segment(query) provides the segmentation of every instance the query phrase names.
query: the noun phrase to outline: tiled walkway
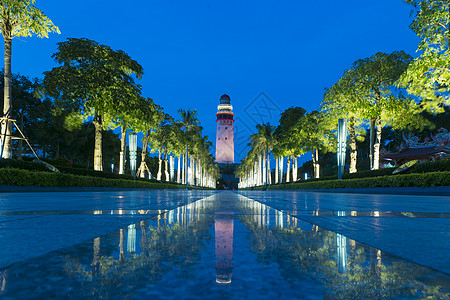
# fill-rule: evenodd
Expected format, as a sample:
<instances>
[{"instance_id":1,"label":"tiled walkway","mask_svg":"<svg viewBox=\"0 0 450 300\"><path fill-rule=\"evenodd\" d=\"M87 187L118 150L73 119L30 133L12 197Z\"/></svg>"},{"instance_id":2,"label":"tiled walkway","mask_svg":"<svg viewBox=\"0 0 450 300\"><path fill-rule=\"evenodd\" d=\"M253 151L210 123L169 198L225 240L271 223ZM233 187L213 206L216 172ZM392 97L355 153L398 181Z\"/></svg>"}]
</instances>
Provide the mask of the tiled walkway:
<instances>
[{"instance_id":1,"label":"tiled walkway","mask_svg":"<svg viewBox=\"0 0 450 300\"><path fill-rule=\"evenodd\" d=\"M392 254L435 269L450 275L450 196L423 196L405 195L337 193L327 193L284 191L250 191L239 193L245 196L285 212L298 218L326 229L342 234L347 237Z\"/></svg>"},{"instance_id":2,"label":"tiled walkway","mask_svg":"<svg viewBox=\"0 0 450 300\"><path fill-rule=\"evenodd\" d=\"M13 193L0 193L0 268L5 267L13 263L76 244L111 232L118 229L151 217L163 212L203 198L216 192L208 191L184 191L161 190L157 191L74 192Z\"/></svg>"},{"instance_id":3,"label":"tiled walkway","mask_svg":"<svg viewBox=\"0 0 450 300\"><path fill-rule=\"evenodd\" d=\"M263 299L286 298L290 299L409 298L430 298L450 299L450 196L322 193L294 191L156 191L143 191L7 193L0 194L0 296L8 299L89 298L178 299L182 298L215 299Z\"/></svg>"}]
</instances>

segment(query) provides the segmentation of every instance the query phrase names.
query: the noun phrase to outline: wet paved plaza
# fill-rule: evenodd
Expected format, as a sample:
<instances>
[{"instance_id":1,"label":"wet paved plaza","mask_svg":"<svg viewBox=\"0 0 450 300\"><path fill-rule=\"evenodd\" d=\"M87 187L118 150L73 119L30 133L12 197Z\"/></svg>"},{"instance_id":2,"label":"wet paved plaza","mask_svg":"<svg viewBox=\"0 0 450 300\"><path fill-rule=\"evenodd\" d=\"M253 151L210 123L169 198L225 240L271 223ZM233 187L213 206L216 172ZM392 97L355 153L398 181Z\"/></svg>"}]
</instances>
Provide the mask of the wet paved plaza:
<instances>
[{"instance_id":1,"label":"wet paved plaza","mask_svg":"<svg viewBox=\"0 0 450 300\"><path fill-rule=\"evenodd\" d=\"M450 299L450 196L371 195L282 191L217 192L213 191L117 191L113 192L20 193L0 193L0 299L90 298L121 299L239 299L243 298L266 299L281 297L308 299L388 299L422 298Z\"/></svg>"}]
</instances>

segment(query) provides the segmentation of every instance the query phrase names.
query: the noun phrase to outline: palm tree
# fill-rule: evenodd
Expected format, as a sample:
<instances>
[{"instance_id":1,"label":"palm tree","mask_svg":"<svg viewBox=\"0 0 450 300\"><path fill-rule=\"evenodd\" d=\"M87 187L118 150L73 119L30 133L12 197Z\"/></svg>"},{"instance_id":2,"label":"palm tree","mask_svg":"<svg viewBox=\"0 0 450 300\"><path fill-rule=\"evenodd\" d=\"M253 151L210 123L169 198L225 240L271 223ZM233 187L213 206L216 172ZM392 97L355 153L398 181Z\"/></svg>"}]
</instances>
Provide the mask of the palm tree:
<instances>
[{"instance_id":1,"label":"palm tree","mask_svg":"<svg viewBox=\"0 0 450 300\"><path fill-rule=\"evenodd\" d=\"M156 130L152 131L149 136L149 140L151 144L152 151L158 151L158 167L157 180L162 180L162 164L164 160L165 174L165 180L170 181L168 170L168 154L170 154L170 150L169 150L174 131L172 127L174 125L173 120L171 116L166 113L163 120L159 125Z\"/></svg>"},{"instance_id":2,"label":"palm tree","mask_svg":"<svg viewBox=\"0 0 450 300\"><path fill-rule=\"evenodd\" d=\"M257 185L266 185L271 183L270 157L270 153L275 143L274 133L275 127L268 123L264 124L259 124L255 126L258 132L250 136L250 146L252 147L253 153L256 153L255 162L257 158L256 169L257 167L256 175L257 173Z\"/></svg>"},{"instance_id":3,"label":"palm tree","mask_svg":"<svg viewBox=\"0 0 450 300\"><path fill-rule=\"evenodd\" d=\"M185 135L185 143L186 149L184 175L186 179L186 184L189 185L188 175L188 171L187 164L188 166L189 146L189 142L194 134L195 129L200 123L197 117L197 110L187 110L179 109L178 112L181 118L178 122L180 125L180 129L184 129Z\"/></svg>"}]
</instances>

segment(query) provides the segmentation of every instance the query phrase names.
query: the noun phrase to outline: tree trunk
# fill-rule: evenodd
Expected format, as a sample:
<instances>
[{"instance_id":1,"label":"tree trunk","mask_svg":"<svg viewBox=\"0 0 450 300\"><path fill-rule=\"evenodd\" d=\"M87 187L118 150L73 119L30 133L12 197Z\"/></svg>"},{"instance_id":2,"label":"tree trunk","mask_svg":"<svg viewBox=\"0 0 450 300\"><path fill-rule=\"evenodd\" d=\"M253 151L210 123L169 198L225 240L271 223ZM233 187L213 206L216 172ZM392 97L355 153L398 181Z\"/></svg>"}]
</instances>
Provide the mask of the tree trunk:
<instances>
[{"instance_id":1,"label":"tree trunk","mask_svg":"<svg viewBox=\"0 0 450 300\"><path fill-rule=\"evenodd\" d=\"M275 172L275 184L278 184L279 182L279 158L275 158L276 165Z\"/></svg>"},{"instance_id":2,"label":"tree trunk","mask_svg":"<svg viewBox=\"0 0 450 300\"><path fill-rule=\"evenodd\" d=\"M272 180L270 164L270 153L268 150L267 155L267 180L269 185L273 184L272 183Z\"/></svg>"},{"instance_id":3,"label":"tree trunk","mask_svg":"<svg viewBox=\"0 0 450 300\"><path fill-rule=\"evenodd\" d=\"M93 261L91 265L92 275L93 276L97 276L99 275L101 270L100 255L100 237L98 237L94 239L93 246Z\"/></svg>"},{"instance_id":4,"label":"tree trunk","mask_svg":"<svg viewBox=\"0 0 450 300\"><path fill-rule=\"evenodd\" d=\"M194 156L191 156L190 159L190 166L189 181L191 185L195 186L195 161Z\"/></svg>"},{"instance_id":5,"label":"tree trunk","mask_svg":"<svg viewBox=\"0 0 450 300\"><path fill-rule=\"evenodd\" d=\"M280 184L283 183L284 171L284 157L282 156L278 159L280 160L279 165L280 170L279 173L279 182Z\"/></svg>"},{"instance_id":6,"label":"tree trunk","mask_svg":"<svg viewBox=\"0 0 450 300\"><path fill-rule=\"evenodd\" d=\"M266 154L266 150L264 149L262 153L262 175L263 185L266 186L267 184L267 166L266 161L267 163Z\"/></svg>"},{"instance_id":7,"label":"tree trunk","mask_svg":"<svg viewBox=\"0 0 450 300\"><path fill-rule=\"evenodd\" d=\"M147 164L146 163L146 158L148 150L148 134L144 135L143 140L142 139L143 145L141 155L141 162L139 168L139 177L144 178L145 178L145 172L148 168Z\"/></svg>"},{"instance_id":8,"label":"tree trunk","mask_svg":"<svg viewBox=\"0 0 450 300\"><path fill-rule=\"evenodd\" d=\"M259 186L263 185L263 178L262 173L263 175L262 168L263 168L262 163L262 153L260 152L258 156L258 184Z\"/></svg>"},{"instance_id":9,"label":"tree trunk","mask_svg":"<svg viewBox=\"0 0 450 300\"><path fill-rule=\"evenodd\" d=\"M296 156L294 156L293 159L293 172L292 176L293 178L293 182L296 182L297 181L298 173L298 161Z\"/></svg>"},{"instance_id":10,"label":"tree trunk","mask_svg":"<svg viewBox=\"0 0 450 300\"><path fill-rule=\"evenodd\" d=\"M169 169L168 162L168 156L167 149L165 149L164 154L165 171L165 179L168 183L170 181L169 172L168 167Z\"/></svg>"},{"instance_id":11,"label":"tree trunk","mask_svg":"<svg viewBox=\"0 0 450 300\"><path fill-rule=\"evenodd\" d=\"M254 181L253 185L256 186L257 186L259 182L258 181L258 162L259 161L255 160L253 168L254 168Z\"/></svg>"},{"instance_id":12,"label":"tree trunk","mask_svg":"<svg viewBox=\"0 0 450 300\"><path fill-rule=\"evenodd\" d=\"M181 155L177 157L177 183L181 183L180 180L180 174L181 176L180 172L181 170L180 165Z\"/></svg>"},{"instance_id":13,"label":"tree trunk","mask_svg":"<svg viewBox=\"0 0 450 300\"><path fill-rule=\"evenodd\" d=\"M370 165L370 169L373 169L374 167L374 137L375 123L375 119L370 119L370 124L369 149L369 155Z\"/></svg>"},{"instance_id":14,"label":"tree trunk","mask_svg":"<svg viewBox=\"0 0 450 300\"><path fill-rule=\"evenodd\" d=\"M158 167L157 180L161 180L162 174L162 165L161 152L162 151L158 150Z\"/></svg>"},{"instance_id":15,"label":"tree trunk","mask_svg":"<svg viewBox=\"0 0 450 300\"><path fill-rule=\"evenodd\" d=\"M124 171L126 164L126 126L122 121L121 130L121 144L120 148L119 165L119 174L124 174Z\"/></svg>"},{"instance_id":16,"label":"tree trunk","mask_svg":"<svg viewBox=\"0 0 450 300\"><path fill-rule=\"evenodd\" d=\"M287 167L286 178L286 182L290 182L290 171L291 161L290 156L287 156Z\"/></svg>"},{"instance_id":17,"label":"tree trunk","mask_svg":"<svg viewBox=\"0 0 450 300\"><path fill-rule=\"evenodd\" d=\"M376 120L376 125L375 123L376 129L376 140L374 146L374 152L373 157L374 161L373 165L373 169L377 170L378 168L379 170L380 162L380 156L381 138L382 132L381 119L379 116Z\"/></svg>"},{"instance_id":18,"label":"tree trunk","mask_svg":"<svg viewBox=\"0 0 450 300\"><path fill-rule=\"evenodd\" d=\"M181 178L182 184L185 184L185 155L182 155L182 162L181 160L182 166L181 174L182 180Z\"/></svg>"},{"instance_id":19,"label":"tree trunk","mask_svg":"<svg viewBox=\"0 0 450 300\"><path fill-rule=\"evenodd\" d=\"M312 155L313 157L313 162L314 174L314 178L320 178L320 166L318 160L319 160L318 149L313 149Z\"/></svg>"},{"instance_id":20,"label":"tree trunk","mask_svg":"<svg viewBox=\"0 0 450 300\"><path fill-rule=\"evenodd\" d=\"M185 170L186 174L185 175L186 185L189 185L189 167L188 162L189 164L188 146L186 146L185 163Z\"/></svg>"},{"instance_id":21,"label":"tree trunk","mask_svg":"<svg viewBox=\"0 0 450 300\"><path fill-rule=\"evenodd\" d=\"M102 134L103 120L102 115L97 112L97 109L95 112L95 116L93 121L95 128L95 137L94 158L94 170L99 171L103 171L102 164Z\"/></svg>"},{"instance_id":22,"label":"tree trunk","mask_svg":"<svg viewBox=\"0 0 450 300\"><path fill-rule=\"evenodd\" d=\"M3 146L2 153L2 158L12 158L11 144L11 140L10 136L12 131L12 123L8 120L12 118L12 99L11 76L11 55L12 39L8 36L4 36L5 43L4 46L4 94L3 117L9 121L3 120L1 130Z\"/></svg>"},{"instance_id":23,"label":"tree trunk","mask_svg":"<svg viewBox=\"0 0 450 300\"><path fill-rule=\"evenodd\" d=\"M352 173L356 173L357 171L357 166L356 168L357 160L357 145L355 127L354 120L355 119L351 118L348 124L349 137L350 155L350 165L349 172Z\"/></svg>"}]
</instances>

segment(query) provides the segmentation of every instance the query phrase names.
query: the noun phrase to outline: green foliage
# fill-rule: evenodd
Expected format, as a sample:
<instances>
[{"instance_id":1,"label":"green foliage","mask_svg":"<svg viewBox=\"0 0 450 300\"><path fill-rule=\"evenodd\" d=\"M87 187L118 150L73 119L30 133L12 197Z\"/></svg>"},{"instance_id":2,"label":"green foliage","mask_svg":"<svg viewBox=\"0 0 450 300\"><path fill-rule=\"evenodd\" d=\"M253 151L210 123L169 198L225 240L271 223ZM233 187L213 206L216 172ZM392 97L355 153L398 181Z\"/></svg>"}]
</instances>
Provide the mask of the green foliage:
<instances>
[{"instance_id":1,"label":"green foliage","mask_svg":"<svg viewBox=\"0 0 450 300\"><path fill-rule=\"evenodd\" d=\"M149 181L118 179L99 177L84 176L60 173L33 171L9 168L0 168L0 184L8 185L23 186L61 187L111 187L134 188L181 188L184 186L173 184L149 182Z\"/></svg>"},{"instance_id":2,"label":"green foliage","mask_svg":"<svg viewBox=\"0 0 450 300\"><path fill-rule=\"evenodd\" d=\"M45 165L43 164L30 161L23 160L9 159L0 159L0 167L1 169L6 168L14 168L33 171L49 171Z\"/></svg>"},{"instance_id":3,"label":"green foliage","mask_svg":"<svg viewBox=\"0 0 450 300\"><path fill-rule=\"evenodd\" d=\"M363 188L386 187L423 187L446 186L450 186L450 171L446 171L442 172L434 172L419 174L392 175L386 176L374 177L355 179L333 180L310 182L275 185L269 186L270 189L327 189L350 188Z\"/></svg>"},{"instance_id":4,"label":"green foliage","mask_svg":"<svg viewBox=\"0 0 450 300\"><path fill-rule=\"evenodd\" d=\"M308 113L298 120L294 130L293 134L299 142L296 146L304 150L304 152L316 150L317 149L325 152L334 151L336 148L337 141L335 136L326 128L329 127L325 125L327 121L325 115L317 111L313 111Z\"/></svg>"},{"instance_id":5,"label":"green foliage","mask_svg":"<svg viewBox=\"0 0 450 300\"><path fill-rule=\"evenodd\" d=\"M416 33L421 40L417 50L421 54L408 67L406 71L400 78L396 85L407 88L408 92L422 98L422 104L424 108L430 111L439 113L443 111L443 107L450 105L450 96L449 94L450 76L449 27L450 3L446 0L407 0L405 1L413 6L415 13L415 18L410 26L412 30Z\"/></svg>"},{"instance_id":6,"label":"green foliage","mask_svg":"<svg viewBox=\"0 0 450 300\"><path fill-rule=\"evenodd\" d=\"M37 94L40 83L37 78L31 79L28 77L15 73L11 75L12 95L12 103L13 107L12 116L15 119L19 122L22 115L23 115L25 128L32 126L34 120L35 120L40 116L39 113L38 107L41 102ZM0 74L1 79L0 84L1 90L4 90L4 71L1 69ZM3 110L3 102L0 102L0 109Z\"/></svg>"},{"instance_id":7,"label":"green foliage","mask_svg":"<svg viewBox=\"0 0 450 300\"><path fill-rule=\"evenodd\" d=\"M46 16L35 5L36 0L2 0L0 7L0 25L3 37L11 39L15 37L28 37L34 34L41 38L47 38L49 32L55 32L60 33L59 28L53 24L51 20Z\"/></svg>"},{"instance_id":8,"label":"green foliage","mask_svg":"<svg viewBox=\"0 0 450 300\"><path fill-rule=\"evenodd\" d=\"M276 129L274 133L274 138L276 139L277 143L274 145L273 150L275 157L286 156L290 156L294 155L297 156L303 154L304 152L297 148L296 146L299 142L292 134L295 129L298 122L303 116L307 111L301 107L291 107L282 112L280 117L279 124ZM302 153L296 153L300 150Z\"/></svg>"},{"instance_id":9,"label":"green foliage","mask_svg":"<svg viewBox=\"0 0 450 300\"><path fill-rule=\"evenodd\" d=\"M417 164L412 168L407 172L409 173L425 173L430 172L449 171L450 169L450 159L445 159L443 160L436 161L432 162L429 162Z\"/></svg>"},{"instance_id":10,"label":"green foliage","mask_svg":"<svg viewBox=\"0 0 450 300\"><path fill-rule=\"evenodd\" d=\"M350 179L361 178L376 177L388 175L392 175L394 168L382 168L384 169L371 170L361 171L354 173L347 173L343 175L343 179Z\"/></svg>"},{"instance_id":11,"label":"green foliage","mask_svg":"<svg viewBox=\"0 0 450 300\"><path fill-rule=\"evenodd\" d=\"M140 91L140 87L134 83L133 74L140 78L143 73L142 67L135 61L131 59L126 53L120 50L116 51L107 46L99 44L94 41L83 38L79 39L69 37L67 41L58 43L58 51L51 56L62 66L54 68L50 71L45 72L44 85L46 93L54 98L57 106L66 110L79 112L83 114L92 114L94 109L100 114L109 116L113 118L123 112L126 99L132 95L137 96Z\"/></svg>"}]
</instances>

